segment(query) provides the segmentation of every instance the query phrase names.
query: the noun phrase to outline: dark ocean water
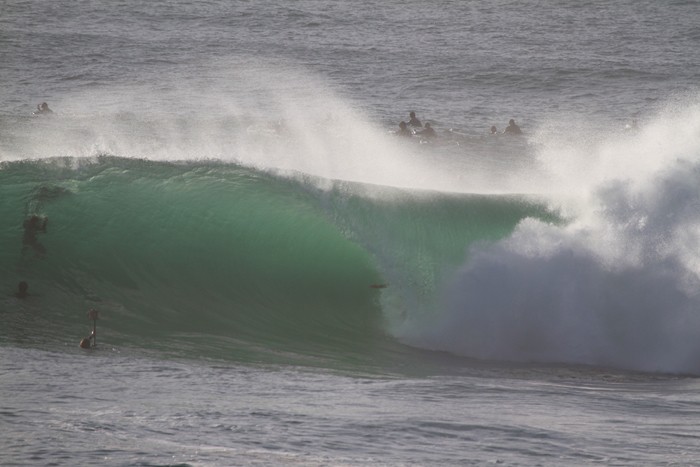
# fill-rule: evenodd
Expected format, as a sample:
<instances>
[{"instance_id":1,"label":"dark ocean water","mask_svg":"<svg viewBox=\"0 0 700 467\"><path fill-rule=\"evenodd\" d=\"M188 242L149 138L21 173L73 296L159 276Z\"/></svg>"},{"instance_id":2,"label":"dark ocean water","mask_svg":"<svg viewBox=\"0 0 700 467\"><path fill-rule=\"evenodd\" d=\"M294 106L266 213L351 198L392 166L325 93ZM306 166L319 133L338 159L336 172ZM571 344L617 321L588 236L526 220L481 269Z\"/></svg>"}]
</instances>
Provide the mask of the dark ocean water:
<instances>
[{"instance_id":1,"label":"dark ocean water","mask_svg":"<svg viewBox=\"0 0 700 467\"><path fill-rule=\"evenodd\" d=\"M700 355L700 98L700 8L696 2L295 2L60 2L10 1L0 5L0 425L0 465L587 465L692 465L700 462L698 431ZM393 135L411 110L437 130L437 139ZM85 312L98 308L98 348L82 351L77 344L92 328ZM512 118L525 133L518 138L500 134ZM48 219L46 231L27 228L31 216ZM19 280L30 283L27 299L14 297ZM54 110L50 116L32 114L42 101Z\"/></svg>"}]
</instances>

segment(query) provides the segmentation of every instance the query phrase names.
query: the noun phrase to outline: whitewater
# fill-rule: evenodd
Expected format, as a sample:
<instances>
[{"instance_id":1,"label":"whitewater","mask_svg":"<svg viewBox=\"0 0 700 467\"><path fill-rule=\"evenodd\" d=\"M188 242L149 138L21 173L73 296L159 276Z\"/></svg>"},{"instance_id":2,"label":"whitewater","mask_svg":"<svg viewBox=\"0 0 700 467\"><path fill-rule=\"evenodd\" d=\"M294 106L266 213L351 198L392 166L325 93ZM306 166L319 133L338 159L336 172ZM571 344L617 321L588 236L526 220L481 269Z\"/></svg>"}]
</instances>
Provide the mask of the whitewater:
<instances>
[{"instance_id":1,"label":"whitewater","mask_svg":"<svg viewBox=\"0 0 700 467\"><path fill-rule=\"evenodd\" d=\"M273 2L259 3L197 2L39 2L15 0L0 5L0 391L1 465L692 465L699 463L700 361L700 168L699 11L693 2L544 3L492 2ZM436 138L395 134L412 111L438 131ZM77 347L93 326L85 313L99 310L97 348ZM502 134L510 118L523 128L523 136ZM34 113L43 101L54 111L49 116ZM28 283L28 297L17 296L20 281ZM30 227L33 215L47 228Z\"/></svg>"}]
</instances>

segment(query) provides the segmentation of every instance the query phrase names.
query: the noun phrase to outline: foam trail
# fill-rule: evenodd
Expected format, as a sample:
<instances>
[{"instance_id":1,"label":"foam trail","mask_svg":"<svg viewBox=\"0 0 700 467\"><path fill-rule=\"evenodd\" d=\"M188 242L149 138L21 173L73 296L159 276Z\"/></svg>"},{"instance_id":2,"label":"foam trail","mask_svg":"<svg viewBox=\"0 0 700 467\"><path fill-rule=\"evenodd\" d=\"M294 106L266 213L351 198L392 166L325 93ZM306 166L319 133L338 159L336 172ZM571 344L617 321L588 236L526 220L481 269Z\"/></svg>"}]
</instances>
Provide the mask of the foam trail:
<instances>
[{"instance_id":1,"label":"foam trail","mask_svg":"<svg viewBox=\"0 0 700 467\"><path fill-rule=\"evenodd\" d=\"M696 106L679 116L663 116L635 137L600 145L598 153L587 154L587 162L599 160L605 170L589 169L579 187L591 182L595 189L577 206L581 209L567 225L554 225L531 219L523 220L508 239L495 243L473 247L467 261L445 287L442 312L425 320L409 322L397 333L414 345L485 359L579 363L648 371L700 373L700 109ZM577 164L568 165L559 160L558 170L562 178L575 177ZM622 160L629 163L630 170L613 170ZM608 155L621 160L606 162Z\"/></svg>"}]
</instances>

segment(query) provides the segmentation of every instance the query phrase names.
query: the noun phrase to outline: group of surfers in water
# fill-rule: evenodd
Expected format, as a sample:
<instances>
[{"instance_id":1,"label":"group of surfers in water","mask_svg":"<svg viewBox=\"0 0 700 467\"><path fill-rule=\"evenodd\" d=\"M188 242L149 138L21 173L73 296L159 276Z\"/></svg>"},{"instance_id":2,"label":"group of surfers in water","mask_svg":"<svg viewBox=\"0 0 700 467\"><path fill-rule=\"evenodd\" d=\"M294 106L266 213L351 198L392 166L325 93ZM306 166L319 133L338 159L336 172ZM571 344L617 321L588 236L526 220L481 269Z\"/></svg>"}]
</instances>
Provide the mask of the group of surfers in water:
<instances>
[{"instance_id":1,"label":"group of surfers in water","mask_svg":"<svg viewBox=\"0 0 700 467\"><path fill-rule=\"evenodd\" d=\"M409 122L401 121L399 124L399 130L395 133L400 136L410 137L416 135L428 139L432 139L437 138L437 133L428 121L424 125L416 116L415 111L409 112ZM502 132L502 134L515 135L522 135L520 127L516 124L514 119L510 119L508 126ZM37 109L34 113L35 116L53 114L47 103L43 102L42 104L37 105ZM492 126L489 132L493 135L499 134L496 126Z\"/></svg>"},{"instance_id":2,"label":"group of surfers in water","mask_svg":"<svg viewBox=\"0 0 700 467\"><path fill-rule=\"evenodd\" d=\"M428 139L432 139L437 137L437 134L430 123L425 123L425 127L422 123L416 116L415 112L411 111L409 114L409 122L401 121L399 124L399 130L395 133L400 136L409 137L416 135ZM516 123L514 119L510 119L508 126L500 134L513 135L522 135L522 131ZM491 135L495 135L499 134L497 126L491 126L490 131Z\"/></svg>"}]
</instances>

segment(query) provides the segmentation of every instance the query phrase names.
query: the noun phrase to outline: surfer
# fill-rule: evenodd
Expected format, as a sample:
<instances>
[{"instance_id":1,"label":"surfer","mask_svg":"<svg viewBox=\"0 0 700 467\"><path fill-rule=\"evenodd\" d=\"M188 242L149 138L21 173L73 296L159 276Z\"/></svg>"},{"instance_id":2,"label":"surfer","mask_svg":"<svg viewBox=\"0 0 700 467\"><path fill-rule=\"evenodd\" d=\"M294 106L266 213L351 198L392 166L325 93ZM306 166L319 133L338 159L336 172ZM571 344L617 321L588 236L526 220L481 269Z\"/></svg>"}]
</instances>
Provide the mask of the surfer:
<instances>
[{"instance_id":1,"label":"surfer","mask_svg":"<svg viewBox=\"0 0 700 467\"><path fill-rule=\"evenodd\" d=\"M42 102L44 103L37 105L37 110L33 113L36 115L46 115L53 114L53 111L51 110L46 102Z\"/></svg>"},{"instance_id":2,"label":"surfer","mask_svg":"<svg viewBox=\"0 0 700 467\"><path fill-rule=\"evenodd\" d=\"M516 135L521 135L522 133L520 127L516 124L514 119L510 119L509 124L505 129L503 133L505 134Z\"/></svg>"},{"instance_id":3,"label":"surfer","mask_svg":"<svg viewBox=\"0 0 700 467\"><path fill-rule=\"evenodd\" d=\"M490 134L492 135L496 135L498 131L496 126L494 125L495 126L491 126L490 130Z\"/></svg>"},{"instance_id":4,"label":"surfer","mask_svg":"<svg viewBox=\"0 0 700 467\"><path fill-rule=\"evenodd\" d=\"M15 295L17 298L22 299L26 298L28 295L28 283L25 281L21 281L18 285L18 290L16 294Z\"/></svg>"},{"instance_id":5,"label":"surfer","mask_svg":"<svg viewBox=\"0 0 700 467\"><path fill-rule=\"evenodd\" d=\"M79 345L81 348L88 349L93 347L96 345L92 342L95 337L94 331L92 332L91 332L89 336L84 338L81 340Z\"/></svg>"},{"instance_id":6,"label":"surfer","mask_svg":"<svg viewBox=\"0 0 700 467\"><path fill-rule=\"evenodd\" d=\"M46 233L47 231L47 226L48 218L35 215L32 215L24 221L23 226L24 230L23 239L23 244L22 253L24 254L29 247L33 248L37 256L44 256L46 253L46 248L37 240L37 234L41 232Z\"/></svg>"},{"instance_id":7,"label":"surfer","mask_svg":"<svg viewBox=\"0 0 700 467\"><path fill-rule=\"evenodd\" d=\"M87 349L96 347L96 321L98 317L98 310L92 309L88 311L87 315L89 319L93 320L93 328L89 336L86 337L81 340L79 346L82 348Z\"/></svg>"},{"instance_id":8,"label":"surfer","mask_svg":"<svg viewBox=\"0 0 700 467\"><path fill-rule=\"evenodd\" d=\"M418 134L426 138L430 139L435 138L437 137L437 133L435 131L432 127L430 123L426 123L425 125L425 129L419 132Z\"/></svg>"},{"instance_id":9,"label":"surfer","mask_svg":"<svg viewBox=\"0 0 700 467\"><path fill-rule=\"evenodd\" d=\"M422 128L423 126L421 122L416 116L415 112L411 111L409 114L410 119L407 125L418 128Z\"/></svg>"},{"instance_id":10,"label":"surfer","mask_svg":"<svg viewBox=\"0 0 700 467\"><path fill-rule=\"evenodd\" d=\"M399 125L399 129L396 134L400 136L409 137L413 136L411 131L408 127L405 121L401 121Z\"/></svg>"}]
</instances>

